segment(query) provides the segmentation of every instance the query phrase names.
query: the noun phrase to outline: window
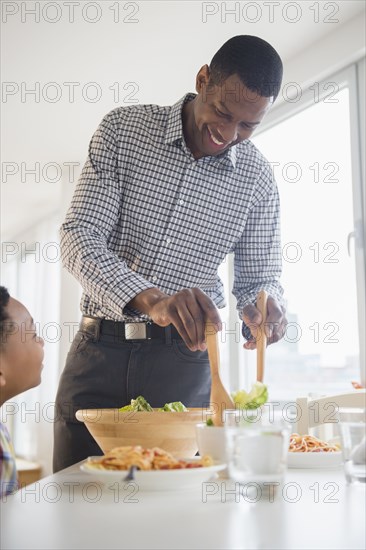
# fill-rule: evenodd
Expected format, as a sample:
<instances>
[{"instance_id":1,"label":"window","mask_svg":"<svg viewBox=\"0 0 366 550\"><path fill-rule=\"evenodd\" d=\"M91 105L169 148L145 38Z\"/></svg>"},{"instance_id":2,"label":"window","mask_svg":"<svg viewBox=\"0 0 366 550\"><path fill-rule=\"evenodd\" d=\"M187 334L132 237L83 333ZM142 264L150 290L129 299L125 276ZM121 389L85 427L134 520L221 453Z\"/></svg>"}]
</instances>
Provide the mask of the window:
<instances>
[{"instance_id":1,"label":"window","mask_svg":"<svg viewBox=\"0 0 366 550\"><path fill-rule=\"evenodd\" d=\"M279 106L261 132L252 140L272 164L281 196L282 253L283 261L283 282L287 304L289 325L284 339L267 350L266 383L270 386L272 398L285 399L312 392L336 393L351 389L351 380L360 380L360 366L364 364L359 335L364 333L364 253L362 245L362 233L358 228L363 225L360 159L357 154L360 148L357 109L357 69L353 67L320 83L316 83L294 102ZM246 373L251 370L253 379L253 364L256 357L245 351L244 366ZM239 386L248 387L248 374L239 376ZM232 377L231 387L236 386L236 379Z\"/></svg>"}]
</instances>

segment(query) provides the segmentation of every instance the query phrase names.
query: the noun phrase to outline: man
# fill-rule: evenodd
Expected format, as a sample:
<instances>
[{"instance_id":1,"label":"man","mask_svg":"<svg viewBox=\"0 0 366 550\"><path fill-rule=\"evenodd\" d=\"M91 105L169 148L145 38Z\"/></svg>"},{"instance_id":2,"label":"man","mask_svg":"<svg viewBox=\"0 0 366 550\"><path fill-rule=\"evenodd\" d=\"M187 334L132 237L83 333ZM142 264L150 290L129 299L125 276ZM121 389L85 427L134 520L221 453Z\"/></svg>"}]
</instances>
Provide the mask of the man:
<instances>
[{"instance_id":1,"label":"man","mask_svg":"<svg viewBox=\"0 0 366 550\"><path fill-rule=\"evenodd\" d=\"M277 53L267 42L253 36L237 36L225 43L215 55L210 65L201 67L196 80L196 94L188 94L171 107L141 105L115 109L105 116L90 143L88 159L84 167L61 233L61 244L64 264L83 286L81 327L73 342L59 386L55 427L54 470L59 470L90 455L100 454L100 450L83 425L74 419L77 408L121 407L141 393L154 408L170 401L182 401L187 407L208 404L210 391L210 372L204 336L204 325L207 320L221 330L221 320L217 309L224 306L223 286L217 274L218 267L229 251L235 254L235 278L233 290L248 342L243 347L255 349L255 329L262 318L255 305L257 292L263 288L269 292L267 319L269 343L276 342L282 335L286 323L279 280L281 265L279 241L279 202L277 189L268 163L248 139L273 103L280 89L283 65Z\"/></svg>"}]
</instances>

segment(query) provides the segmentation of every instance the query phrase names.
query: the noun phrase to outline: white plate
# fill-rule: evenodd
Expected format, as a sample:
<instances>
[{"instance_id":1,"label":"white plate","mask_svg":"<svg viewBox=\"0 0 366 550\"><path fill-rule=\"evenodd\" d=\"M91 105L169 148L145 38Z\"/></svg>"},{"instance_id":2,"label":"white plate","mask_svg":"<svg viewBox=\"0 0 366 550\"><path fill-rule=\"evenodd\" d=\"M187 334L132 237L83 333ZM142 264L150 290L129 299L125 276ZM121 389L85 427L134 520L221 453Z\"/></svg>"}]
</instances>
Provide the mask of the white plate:
<instances>
[{"instance_id":1,"label":"white plate","mask_svg":"<svg viewBox=\"0 0 366 550\"><path fill-rule=\"evenodd\" d=\"M226 468L226 464L215 464L208 467L204 467L183 469L139 471L135 472L135 481L139 489L144 490L162 491L169 490L184 490L198 487L204 482L217 477L216 473ZM91 475L96 479L104 483L109 482L120 482L125 484L130 483L122 481L129 471L105 470L94 469L87 461L80 465L81 470ZM193 462L200 459L196 458L184 459L190 462ZM89 457L92 458L101 458L99 457Z\"/></svg>"},{"instance_id":2,"label":"white plate","mask_svg":"<svg viewBox=\"0 0 366 550\"><path fill-rule=\"evenodd\" d=\"M288 452L288 468L331 468L340 466L342 463L342 451L336 452Z\"/></svg>"}]
</instances>

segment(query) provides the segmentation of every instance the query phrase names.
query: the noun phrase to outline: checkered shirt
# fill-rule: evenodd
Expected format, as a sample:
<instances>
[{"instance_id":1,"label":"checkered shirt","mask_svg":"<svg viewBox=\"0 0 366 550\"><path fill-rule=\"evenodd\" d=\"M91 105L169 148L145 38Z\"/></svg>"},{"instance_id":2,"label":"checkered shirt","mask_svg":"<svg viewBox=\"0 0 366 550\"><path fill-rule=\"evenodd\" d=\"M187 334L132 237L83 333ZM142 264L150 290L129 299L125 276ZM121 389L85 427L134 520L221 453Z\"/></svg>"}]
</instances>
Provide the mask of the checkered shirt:
<instances>
[{"instance_id":1,"label":"checkered shirt","mask_svg":"<svg viewBox=\"0 0 366 550\"><path fill-rule=\"evenodd\" d=\"M228 253L234 253L234 293L239 314L245 305L255 302L257 293L262 288L281 302L283 291L279 281L281 270L281 254L279 228L279 196L270 165L249 139L216 156L204 156L196 161L184 141L182 122L183 103L194 98L194 94L188 94L172 106L138 105L116 108L105 116L91 139L88 157L81 174L65 221L61 228L61 248L64 266L76 277L83 287L81 309L84 314L119 321L136 320L149 318L126 305L141 291L155 287L170 295L182 289L198 287L212 299L219 309L225 306L223 285L218 275L218 268Z\"/></svg>"},{"instance_id":2,"label":"checkered shirt","mask_svg":"<svg viewBox=\"0 0 366 550\"><path fill-rule=\"evenodd\" d=\"M4 496L12 493L18 489L18 483L14 450L11 441L9 433L5 425L0 422L0 496Z\"/></svg>"}]
</instances>

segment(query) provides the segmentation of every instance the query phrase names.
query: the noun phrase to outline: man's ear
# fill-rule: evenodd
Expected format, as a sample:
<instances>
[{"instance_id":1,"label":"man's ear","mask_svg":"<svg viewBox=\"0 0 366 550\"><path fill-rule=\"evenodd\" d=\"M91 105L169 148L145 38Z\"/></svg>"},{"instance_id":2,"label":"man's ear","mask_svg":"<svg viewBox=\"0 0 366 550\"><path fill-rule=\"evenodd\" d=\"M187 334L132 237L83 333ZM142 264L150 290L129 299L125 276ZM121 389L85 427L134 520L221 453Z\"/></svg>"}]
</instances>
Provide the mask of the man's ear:
<instances>
[{"instance_id":1,"label":"man's ear","mask_svg":"<svg viewBox=\"0 0 366 550\"><path fill-rule=\"evenodd\" d=\"M203 66L202 66L198 73L196 77L196 89L197 93L201 93L203 91L204 87L206 87L209 81L210 71L208 66L207 64Z\"/></svg>"}]
</instances>

